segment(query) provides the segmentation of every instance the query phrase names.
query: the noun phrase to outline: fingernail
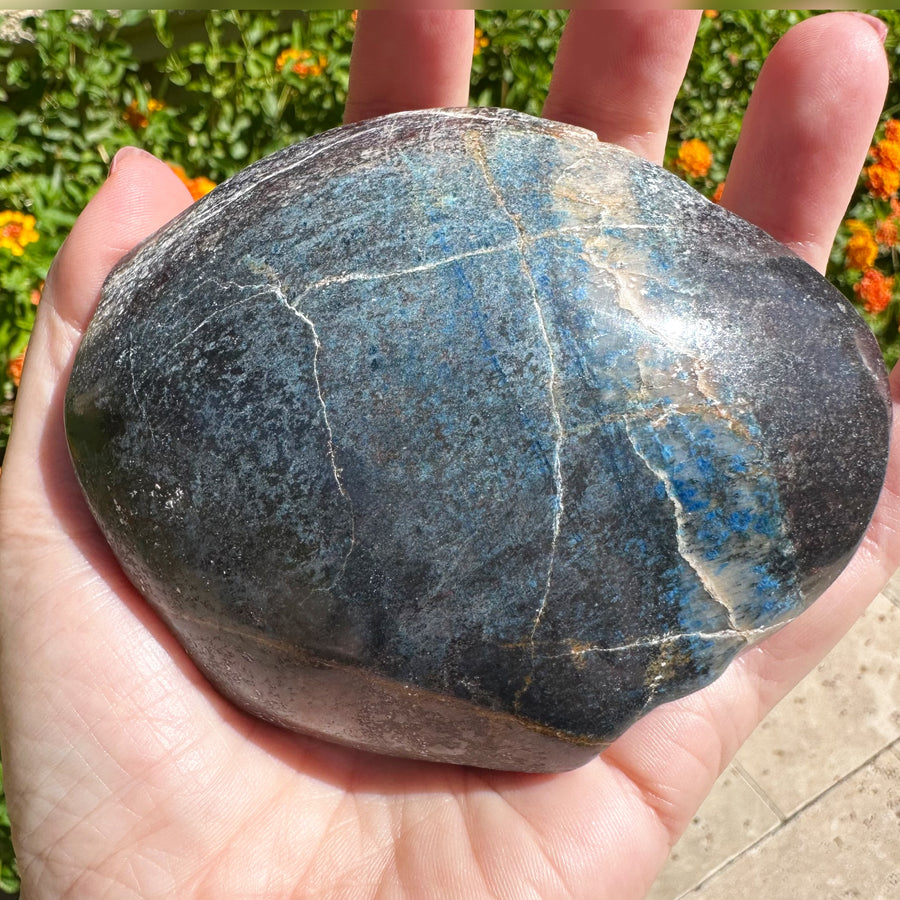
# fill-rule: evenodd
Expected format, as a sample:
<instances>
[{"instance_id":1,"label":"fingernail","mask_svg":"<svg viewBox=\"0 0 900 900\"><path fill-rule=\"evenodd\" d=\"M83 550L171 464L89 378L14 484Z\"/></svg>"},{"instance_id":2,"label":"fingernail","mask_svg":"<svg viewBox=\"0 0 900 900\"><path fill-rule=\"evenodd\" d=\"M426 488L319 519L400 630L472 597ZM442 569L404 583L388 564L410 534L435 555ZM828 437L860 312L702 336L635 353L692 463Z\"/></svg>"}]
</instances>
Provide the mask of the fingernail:
<instances>
[{"instance_id":1,"label":"fingernail","mask_svg":"<svg viewBox=\"0 0 900 900\"><path fill-rule=\"evenodd\" d=\"M125 146L116 152L109 166L109 173L110 177L116 170L123 160L140 156L153 158L152 154L138 147L132 146Z\"/></svg>"},{"instance_id":2,"label":"fingernail","mask_svg":"<svg viewBox=\"0 0 900 900\"><path fill-rule=\"evenodd\" d=\"M885 42L888 30L887 24L879 18L868 14L857 12L853 12L852 14L865 21L876 31L882 44L886 43Z\"/></svg>"}]
</instances>

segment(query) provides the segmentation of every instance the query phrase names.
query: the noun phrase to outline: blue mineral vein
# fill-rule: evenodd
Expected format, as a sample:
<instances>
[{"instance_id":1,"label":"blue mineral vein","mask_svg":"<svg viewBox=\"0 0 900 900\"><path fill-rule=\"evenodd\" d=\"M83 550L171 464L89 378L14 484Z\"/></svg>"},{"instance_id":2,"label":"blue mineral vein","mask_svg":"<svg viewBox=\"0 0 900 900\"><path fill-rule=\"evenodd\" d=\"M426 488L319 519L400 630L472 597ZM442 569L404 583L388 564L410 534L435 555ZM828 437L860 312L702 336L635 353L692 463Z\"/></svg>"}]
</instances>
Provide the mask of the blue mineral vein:
<instances>
[{"instance_id":1,"label":"blue mineral vein","mask_svg":"<svg viewBox=\"0 0 900 900\"><path fill-rule=\"evenodd\" d=\"M738 397L729 397L726 405L716 393L724 388L705 384L713 376L705 370L696 353L682 343L676 305L686 299L670 289L661 273L639 273L631 269L631 278L642 278L641 288L615 277L615 293L619 307L659 340L636 356L641 384L635 400L652 397L664 406L652 416L625 416L625 432L637 456L655 476L673 509L678 551L698 579L708 597L724 608L730 628L740 635L754 631L757 621L780 621L800 604L794 577L793 549L787 535L776 483L760 446L753 439L760 429ZM685 633L699 636L704 632L695 599L688 590L682 602ZM661 318L657 304L673 308L668 331L660 327ZM751 601L736 609L734 598L749 596Z\"/></svg>"}]
</instances>

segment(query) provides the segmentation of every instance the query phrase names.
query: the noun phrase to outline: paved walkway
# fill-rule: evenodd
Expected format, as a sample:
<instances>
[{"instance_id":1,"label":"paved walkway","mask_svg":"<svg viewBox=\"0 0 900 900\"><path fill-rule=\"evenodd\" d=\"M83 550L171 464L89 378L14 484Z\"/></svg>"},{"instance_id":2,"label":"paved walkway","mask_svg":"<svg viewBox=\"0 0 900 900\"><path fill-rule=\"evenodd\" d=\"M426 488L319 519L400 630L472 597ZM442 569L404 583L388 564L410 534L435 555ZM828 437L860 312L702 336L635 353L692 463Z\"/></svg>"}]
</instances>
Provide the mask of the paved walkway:
<instances>
[{"instance_id":1,"label":"paved walkway","mask_svg":"<svg viewBox=\"0 0 900 900\"><path fill-rule=\"evenodd\" d=\"M678 844L649 896L649 900L891 900L900 900L900 571L866 613L823 663L774 709L726 769Z\"/></svg>"}]
</instances>

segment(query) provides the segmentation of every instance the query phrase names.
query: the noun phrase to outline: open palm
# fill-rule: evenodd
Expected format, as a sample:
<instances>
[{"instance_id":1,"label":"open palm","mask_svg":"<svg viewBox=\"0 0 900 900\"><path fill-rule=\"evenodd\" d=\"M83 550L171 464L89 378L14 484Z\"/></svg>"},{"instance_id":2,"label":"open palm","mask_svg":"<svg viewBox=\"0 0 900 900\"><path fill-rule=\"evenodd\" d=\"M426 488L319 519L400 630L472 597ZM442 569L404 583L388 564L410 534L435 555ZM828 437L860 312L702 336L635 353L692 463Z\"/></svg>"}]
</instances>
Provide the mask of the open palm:
<instances>
[{"instance_id":1,"label":"open palm","mask_svg":"<svg viewBox=\"0 0 900 900\"><path fill-rule=\"evenodd\" d=\"M593 762L576 771L552 776L513 774L381 758L293 735L250 718L217 696L122 574L88 512L72 473L62 428L62 401L72 357L93 311L103 278L119 256L185 206L191 198L167 168L141 151L125 151L68 239L50 272L28 356L0 490L0 718L7 794L26 897L382 897L639 898L646 892L674 842L733 753L769 708L828 651L900 563L900 460L894 455L877 516L849 568L812 609L770 639L740 656L723 677L705 690L653 711ZM883 102L887 71L878 30L867 17L838 12L801 23L775 48L759 78L722 203L771 233L821 270L860 169ZM674 99L689 56L698 13L574 12L563 39L546 112L660 162ZM471 11L360 14L347 120L408 108L466 104L473 27Z\"/></svg>"}]
</instances>

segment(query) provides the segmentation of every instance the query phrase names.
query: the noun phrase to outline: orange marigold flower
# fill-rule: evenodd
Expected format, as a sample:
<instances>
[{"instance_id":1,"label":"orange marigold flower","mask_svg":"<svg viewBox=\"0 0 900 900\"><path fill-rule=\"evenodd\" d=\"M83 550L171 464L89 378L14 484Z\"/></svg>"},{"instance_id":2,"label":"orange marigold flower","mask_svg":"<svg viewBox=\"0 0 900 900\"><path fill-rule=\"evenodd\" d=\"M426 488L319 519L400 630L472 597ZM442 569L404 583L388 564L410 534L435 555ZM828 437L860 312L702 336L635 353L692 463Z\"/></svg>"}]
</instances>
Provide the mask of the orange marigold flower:
<instances>
[{"instance_id":1,"label":"orange marigold flower","mask_svg":"<svg viewBox=\"0 0 900 900\"><path fill-rule=\"evenodd\" d=\"M293 61L301 58L301 51L293 46L282 51L277 58L275 64L276 71L282 71L284 67Z\"/></svg>"},{"instance_id":2,"label":"orange marigold flower","mask_svg":"<svg viewBox=\"0 0 900 900\"><path fill-rule=\"evenodd\" d=\"M490 41L481 28L476 27L474 33L474 39L473 56L479 56L482 50L489 45Z\"/></svg>"},{"instance_id":3,"label":"orange marigold flower","mask_svg":"<svg viewBox=\"0 0 900 900\"><path fill-rule=\"evenodd\" d=\"M132 127L136 129L141 129L146 127L149 123L148 115L165 108L165 104L161 101L150 97L147 104L147 116L139 108L137 99L134 99L129 105L123 114L122 118Z\"/></svg>"},{"instance_id":4,"label":"orange marigold flower","mask_svg":"<svg viewBox=\"0 0 900 900\"><path fill-rule=\"evenodd\" d=\"M5 210L0 212L0 249L9 250L12 255L18 257L23 255L26 245L39 240L39 235L35 228L36 221L34 216L16 211Z\"/></svg>"},{"instance_id":5,"label":"orange marigold flower","mask_svg":"<svg viewBox=\"0 0 900 900\"><path fill-rule=\"evenodd\" d=\"M309 76L318 76L323 73L327 65L327 57L319 55L317 60L313 61L313 55L310 50L291 47L283 51L276 60L276 70L281 71L290 64L290 70L302 78Z\"/></svg>"},{"instance_id":6,"label":"orange marigold flower","mask_svg":"<svg viewBox=\"0 0 900 900\"><path fill-rule=\"evenodd\" d=\"M891 247L897 244L898 240L898 226L896 221L892 218L877 221L874 236L876 242L883 247Z\"/></svg>"},{"instance_id":7,"label":"orange marigold flower","mask_svg":"<svg viewBox=\"0 0 900 900\"><path fill-rule=\"evenodd\" d=\"M845 263L847 268L863 270L873 265L878 253L878 246L869 228L862 221L850 219L845 223L851 232L851 236L847 242Z\"/></svg>"},{"instance_id":8,"label":"orange marigold flower","mask_svg":"<svg viewBox=\"0 0 900 900\"><path fill-rule=\"evenodd\" d=\"M715 189L711 197L712 202L716 203L716 204L720 203L724 191L725 185L724 181L718 184Z\"/></svg>"},{"instance_id":9,"label":"orange marigold flower","mask_svg":"<svg viewBox=\"0 0 900 900\"><path fill-rule=\"evenodd\" d=\"M706 9L703 11L704 17L712 19L718 17L719 13L718 10L712 9Z\"/></svg>"},{"instance_id":10,"label":"orange marigold flower","mask_svg":"<svg viewBox=\"0 0 900 900\"><path fill-rule=\"evenodd\" d=\"M8 375L17 388L20 384L21 378L27 347L19 354L8 362L7 367L7 371Z\"/></svg>"},{"instance_id":11,"label":"orange marigold flower","mask_svg":"<svg viewBox=\"0 0 900 900\"><path fill-rule=\"evenodd\" d=\"M888 119L884 127L885 138L890 141L900 141L900 121L893 119Z\"/></svg>"},{"instance_id":12,"label":"orange marigold flower","mask_svg":"<svg viewBox=\"0 0 900 900\"><path fill-rule=\"evenodd\" d=\"M321 75L325 69L327 62L327 57L320 55L316 63L302 64L298 63L292 69L301 77L311 76L316 77Z\"/></svg>"},{"instance_id":13,"label":"orange marigold flower","mask_svg":"<svg viewBox=\"0 0 900 900\"><path fill-rule=\"evenodd\" d=\"M169 167L178 177L188 189L194 201L208 193L216 187L216 183L203 176L199 176L195 178L188 177L183 167L178 164L168 163Z\"/></svg>"},{"instance_id":14,"label":"orange marigold flower","mask_svg":"<svg viewBox=\"0 0 900 900\"><path fill-rule=\"evenodd\" d=\"M874 268L867 268L863 273L861 279L854 285L853 290L863 303L866 311L870 313L879 313L885 310L891 301L894 278L886 276Z\"/></svg>"},{"instance_id":15,"label":"orange marigold flower","mask_svg":"<svg viewBox=\"0 0 900 900\"><path fill-rule=\"evenodd\" d=\"M133 128L138 129L145 128L149 123L148 118L138 110L137 100L134 100L125 111L122 116L125 122Z\"/></svg>"},{"instance_id":16,"label":"orange marigold flower","mask_svg":"<svg viewBox=\"0 0 900 900\"><path fill-rule=\"evenodd\" d=\"M878 142L871 152L874 159L879 163L894 169L900 170L900 141L886 139Z\"/></svg>"},{"instance_id":17,"label":"orange marigold flower","mask_svg":"<svg viewBox=\"0 0 900 900\"><path fill-rule=\"evenodd\" d=\"M707 176L712 163L712 154L710 149L704 141L697 139L692 139L683 142L680 146L676 160L676 166L689 175L696 178Z\"/></svg>"},{"instance_id":18,"label":"orange marigold flower","mask_svg":"<svg viewBox=\"0 0 900 900\"><path fill-rule=\"evenodd\" d=\"M897 169L879 162L865 169L868 191L874 198L885 200L895 194L900 186L900 173Z\"/></svg>"},{"instance_id":19,"label":"orange marigold flower","mask_svg":"<svg viewBox=\"0 0 900 900\"><path fill-rule=\"evenodd\" d=\"M187 185L192 197L195 201L210 192L216 187L216 183L203 176L199 176L188 180Z\"/></svg>"}]
</instances>

